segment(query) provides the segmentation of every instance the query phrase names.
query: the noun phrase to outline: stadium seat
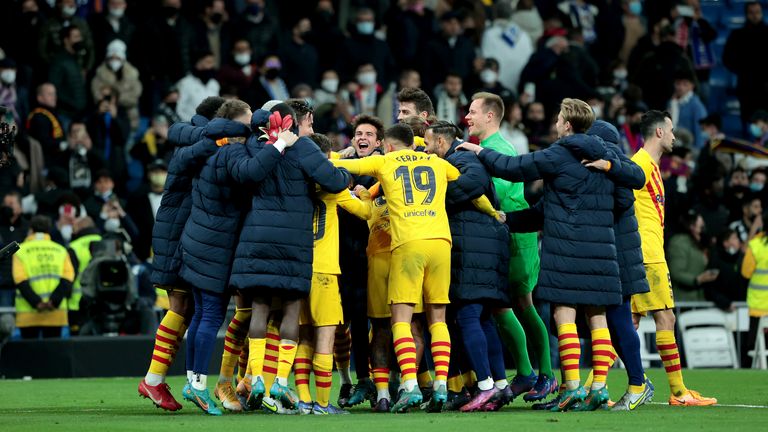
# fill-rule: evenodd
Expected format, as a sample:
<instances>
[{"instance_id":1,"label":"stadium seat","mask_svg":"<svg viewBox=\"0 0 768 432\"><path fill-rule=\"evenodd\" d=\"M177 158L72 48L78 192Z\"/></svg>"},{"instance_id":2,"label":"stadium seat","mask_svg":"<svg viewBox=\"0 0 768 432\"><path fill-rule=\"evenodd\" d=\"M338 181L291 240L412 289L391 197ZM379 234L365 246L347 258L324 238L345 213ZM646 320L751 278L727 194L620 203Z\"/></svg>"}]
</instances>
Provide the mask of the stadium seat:
<instances>
[{"instance_id":1,"label":"stadium seat","mask_svg":"<svg viewBox=\"0 0 768 432\"><path fill-rule=\"evenodd\" d=\"M752 357L752 368L763 369L763 370L768 369L768 349L766 348L765 337L766 333L768 330L768 316L763 316L760 320L758 326L755 344L755 349L748 352L748 356Z\"/></svg>"},{"instance_id":2,"label":"stadium seat","mask_svg":"<svg viewBox=\"0 0 768 432\"><path fill-rule=\"evenodd\" d=\"M661 362L660 354L656 353L651 353L648 348L648 341L647 337L649 334L653 336L656 332L656 328L655 323L652 317L646 316L641 318L637 331L640 342L640 353L642 362L644 368L650 368L652 360L653 361Z\"/></svg>"},{"instance_id":3,"label":"stadium seat","mask_svg":"<svg viewBox=\"0 0 768 432\"><path fill-rule=\"evenodd\" d=\"M718 309L712 308L684 312L677 317L677 322L682 334L683 347L687 362L688 368L715 367L727 367L738 368L738 362L733 335L727 328L727 322L725 314Z\"/></svg>"},{"instance_id":4,"label":"stadium seat","mask_svg":"<svg viewBox=\"0 0 768 432\"><path fill-rule=\"evenodd\" d=\"M741 28L743 27L746 20L742 8L737 8L733 10L724 11L722 15L721 21L720 21L723 27L731 30Z\"/></svg>"}]
</instances>

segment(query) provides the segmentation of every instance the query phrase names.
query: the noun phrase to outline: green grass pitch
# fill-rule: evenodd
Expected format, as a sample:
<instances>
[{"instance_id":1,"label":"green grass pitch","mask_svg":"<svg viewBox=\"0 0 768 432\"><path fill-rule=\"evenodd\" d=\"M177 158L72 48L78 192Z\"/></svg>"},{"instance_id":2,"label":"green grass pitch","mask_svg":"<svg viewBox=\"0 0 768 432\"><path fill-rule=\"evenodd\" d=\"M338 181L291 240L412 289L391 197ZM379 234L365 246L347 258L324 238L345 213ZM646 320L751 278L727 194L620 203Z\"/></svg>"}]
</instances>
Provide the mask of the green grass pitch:
<instances>
[{"instance_id":1,"label":"green grass pitch","mask_svg":"<svg viewBox=\"0 0 768 432\"><path fill-rule=\"evenodd\" d=\"M363 431L427 432L432 431L542 431L546 430L631 431L710 431L714 430L751 431L766 430L768 423L768 372L748 370L684 370L686 384L708 396L718 397L721 407L671 407L666 404L669 393L664 370L654 369L648 372L657 389L654 403L630 413L597 412L589 413L544 413L531 411L528 405L519 400L497 413L453 413L431 414L416 412L403 415L370 414L368 406L355 407L349 416L320 417L314 416L283 416L250 413L242 414L225 413L223 417L206 416L191 404L184 402L184 408L176 413L168 413L155 408L150 401L139 397L137 391L138 378L38 380L0 380L0 430L5 432L16 431L127 431L146 430L166 432L187 431L226 432L261 430L272 432ZM613 400L620 398L626 383L624 370L613 369L609 375L609 387ZM179 401L183 377L171 377L168 381ZM338 394L338 380L331 395Z\"/></svg>"}]
</instances>

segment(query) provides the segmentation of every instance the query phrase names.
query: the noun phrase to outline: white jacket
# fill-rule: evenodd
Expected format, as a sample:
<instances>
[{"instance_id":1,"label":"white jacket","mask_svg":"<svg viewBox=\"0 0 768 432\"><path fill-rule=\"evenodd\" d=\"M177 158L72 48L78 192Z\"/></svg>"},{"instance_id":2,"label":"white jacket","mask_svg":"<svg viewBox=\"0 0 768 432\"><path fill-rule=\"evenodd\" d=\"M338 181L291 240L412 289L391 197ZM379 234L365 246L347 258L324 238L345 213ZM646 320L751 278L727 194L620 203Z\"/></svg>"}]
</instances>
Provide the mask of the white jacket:
<instances>
[{"instance_id":1,"label":"white jacket","mask_svg":"<svg viewBox=\"0 0 768 432\"><path fill-rule=\"evenodd\" d=\"M196 107L207 97L220 95L220 85L217 80L212 78L205 84L198 78L189 73L177 83L179 95L176 111L182 121L188 122L195 114Z\"/></svg>"},{"instance_id":2,"label":"white jacket","mask_svg":"<svg viewBox=\"0 0 768 432\"><path fill-rule=\"evenodd\" d=\"M517 92L520 76L534 50L530 36L515 23L505 20L496 20L491 27L486 29L483 35L481 46L483 57L496 59L499 63L499 82L505 87Z\"/></svg>"}]
</instances>

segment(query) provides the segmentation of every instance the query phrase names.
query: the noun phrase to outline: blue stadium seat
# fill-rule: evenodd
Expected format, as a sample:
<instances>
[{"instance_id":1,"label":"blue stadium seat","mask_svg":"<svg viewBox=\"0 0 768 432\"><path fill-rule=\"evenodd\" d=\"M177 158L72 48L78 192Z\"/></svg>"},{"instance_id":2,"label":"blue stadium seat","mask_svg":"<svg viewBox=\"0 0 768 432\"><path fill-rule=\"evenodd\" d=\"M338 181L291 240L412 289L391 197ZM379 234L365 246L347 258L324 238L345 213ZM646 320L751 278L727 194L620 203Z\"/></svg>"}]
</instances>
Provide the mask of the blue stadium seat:
<instances>
[{"instance_id":1,"label":"blue stadium seat","mask_svg":"<svg viewBox=\"0 0 768 432\"><path fill-rule=\"evenodd\" d=\"M737 8L729 10L723 12L721 20L721 23L723 27L731 30L743 27L746 20L742 9L737 7Z\"/></svg>"},{"instance_id":2,"label":"blue stadium seat","mask_svg":"<svg viewBox=\"0 0 768 432\"><path fill-rule=\"evenodd\" d=\"M713 68L710 74L709 83L711 87L731 88L735 87L736 81L736 77L722 65L718 65L714 68Z\"/></svg>"},{"instance_id":3,"label":"blue stadium seat","mask_svg":"<svg viewBox=\"0 0 768 432\"><path fill-rule=\"evenodd\" d=\"M709 2L702 2L701 5L702 14L705 19L714 25L720 22L722 14L726 10L726 6L724 2L720 1L713 1Z\"/></svg>"},{"instance_id":4,"label":"blue stadium seat","mask_svg":"<svg viewBox=\"0 0 768 432\"><path fill-rule=\"evenodd\" d=\"M741 120L740 115L727 114L721 117L722 123L722 132L726 135L730 137L743 138L743 129Z\"/></svg>"}]
</instances>

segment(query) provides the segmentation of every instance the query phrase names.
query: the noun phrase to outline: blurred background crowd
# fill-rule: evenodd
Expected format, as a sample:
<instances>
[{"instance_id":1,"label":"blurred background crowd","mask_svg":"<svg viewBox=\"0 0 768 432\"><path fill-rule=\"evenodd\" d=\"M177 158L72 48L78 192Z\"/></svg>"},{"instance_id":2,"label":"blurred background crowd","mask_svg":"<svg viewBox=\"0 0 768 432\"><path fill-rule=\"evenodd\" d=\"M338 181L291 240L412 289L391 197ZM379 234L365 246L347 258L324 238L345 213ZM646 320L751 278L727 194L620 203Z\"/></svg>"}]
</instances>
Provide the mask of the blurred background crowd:
<instances>
[{"instance_id":1,"label":"blurred background crowd","mask_svg":"<svg viewBox=\"0 0 768 432\"><path fill-rule=\"evenodd\" d=\"M470 95L481 90L500 94L507 106L502 132L521 154L543 148L554 140L554 118L563 97L577 97L591 104L598 118L614 123L621 132L623 149L631 155L643 145L638 122L647 109L669 110L675 123L676 149L661 161L665 189L667 254L676 300L712 300L725 311L746 297L746 282L738 272L747 241L763 230L763 211L768 195L763 145L768 138L768 76L760 50L768 43L762 3L737 1L663 0L157 0L7 0L0 3L0 104L8 108L3 121L17 124L19 133L11 166L0 171L0 235L4 243L26 239L32 215L49 216L51 239L72 249L76 271L82 271L92 258L77 241L87 236L114 236L117 247L106 248L107 265L128 266L130 272L112 271L125 278L98 282L136 287L132 300L150 309L158 301L147 276L151 266L151 234L173 147L167 140L168 125L189 120L204 97L240 98L255 108L272 99L303 98L314 107L314 131L329 135L337 151L350 145L352 120L359 114L377 115L387 126L396 121L400 88L420 87L431 96L437 116L463 127ZM15 290L9 261L0 264L0 306L13 306ZM129 333L155 329L137 322L111 330ZM527 184L527 197L532 205L541 193L541 184ZM80 301L70 300L70 314L78 315Z\"/></svg>"}]
</instances>

